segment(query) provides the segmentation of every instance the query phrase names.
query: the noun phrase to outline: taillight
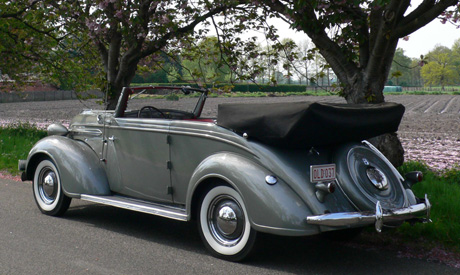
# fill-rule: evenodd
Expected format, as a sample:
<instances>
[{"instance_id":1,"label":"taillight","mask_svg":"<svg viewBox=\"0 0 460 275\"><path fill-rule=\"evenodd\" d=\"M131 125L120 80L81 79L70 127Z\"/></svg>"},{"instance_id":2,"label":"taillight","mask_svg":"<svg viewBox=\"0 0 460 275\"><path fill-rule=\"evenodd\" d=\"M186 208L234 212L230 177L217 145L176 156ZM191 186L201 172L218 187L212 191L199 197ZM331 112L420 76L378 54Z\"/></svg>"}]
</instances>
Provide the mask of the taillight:
<instances>
[{"instance_id":1,"label":"taillight","mask_svg":"<svg viewBox=\"0 0 460 275\"><path fill-rule=\"evenodd\" d=\"M412 188L412 186L419 182L423 181L423 173L419 171L414 171L406 174L405 177L406 178L403 183L404 187L407 188Z\"/></svg>"},{"instance_id":2,"label":"taillight","mask_svg":"<svg viewBox=\"0 0 460 275\"><path fill-rule=\"evenodd\" d=\"M331 193L335 192L336 186L335 182L330 182L326 183L320 182L315 185L316 190L317 189L315 193L317 197L317 198L320 202L324 202L325 196Z\"/></svg>"}]
</instances>

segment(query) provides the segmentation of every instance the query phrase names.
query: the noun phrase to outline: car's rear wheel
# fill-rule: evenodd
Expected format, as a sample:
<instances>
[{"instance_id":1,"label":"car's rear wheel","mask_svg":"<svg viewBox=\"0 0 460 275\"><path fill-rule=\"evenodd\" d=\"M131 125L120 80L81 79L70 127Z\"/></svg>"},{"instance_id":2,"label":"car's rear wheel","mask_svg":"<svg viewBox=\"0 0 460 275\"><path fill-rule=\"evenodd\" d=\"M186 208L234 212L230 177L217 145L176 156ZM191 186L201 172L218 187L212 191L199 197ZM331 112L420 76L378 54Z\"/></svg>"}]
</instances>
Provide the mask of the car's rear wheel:
<instances>
[{"instance_id":1,"label":"car's rear wheel","mask_svg":"<svg viewBox=\"0 0 460 275\"><path fill-rule=\"evenodd\" d=\"M256 238L256 231L251 227L245 205L239 193L231 187L220 185L209 190L204 196L201 201L198 214L199 219L198 224L200 234L204 243L207 248L214 256L231 261L239 261L248 256L252 249Z\"/></svg>"},{"instance_id":2,"label":"car's rear wheel","mask_svg":"<svg viewBox=\"0 0 460 275\"><path fill-rule=\"evenodd\" d=\"M36 203L42 213L53 216L59 216L65 213L69 206L72 198L66 196L63 191L59 172L52 160L48 159L43 159L38 165L35 170L33 182L33 192Z\"/></svg>"}]
</instances>

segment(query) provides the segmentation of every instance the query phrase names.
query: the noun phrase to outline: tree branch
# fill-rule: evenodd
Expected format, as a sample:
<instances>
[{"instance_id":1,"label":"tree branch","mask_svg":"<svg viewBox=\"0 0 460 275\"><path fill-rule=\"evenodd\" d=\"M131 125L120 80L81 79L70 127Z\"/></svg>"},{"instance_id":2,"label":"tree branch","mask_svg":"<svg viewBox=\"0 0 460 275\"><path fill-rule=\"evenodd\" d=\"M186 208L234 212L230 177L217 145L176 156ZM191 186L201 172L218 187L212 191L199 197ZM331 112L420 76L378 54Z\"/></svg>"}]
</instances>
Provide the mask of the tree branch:
<instances>
[{"instance_id":1,"label":"tree branch","mask_svg":"<svg viewBox=\"0 0 460 275\"><path fill-rule=\"evenodd\" d=\"M227 6L220 6L198 17L192 22L190 24L173 31L168 32L159 39L150 43L145 50L141 52L140 58L143 58L156 52L163 48L172 38L180 38L194 30L195 27L200 23L204 21L212 16L224 11L231 7Z\"/></svg>"},{"instance_id":2,"label":"tree branch","mask_svg":"<svg viewBox=\"0 0 460 275\"><path fill-rule=\"evenodd\" d=\"M30 9L37 4L41 0L36 0L26 6L22 9L18 11L9 13L4 13L0 14L0 18L15 18L21 15Z\"/></svg>"},{"instance_id":3,"label":"tree branch","mask_svg":"<svg viewBox=\"0 0 460 275\"><path fill-rule=\"evenodd\" d=\"M433 0L425 0L419 7L399 22L399 24L391 35L391 39L398 39L408 35L414 32L427 24L435 19L440 15L448 8L456 5L460 1L456 0L440 0L438 3L431 6L430 5Z\"/></svg>"},{"instance_id":4,"label":"tree branch","mask_svg":"<svg viewBox=\"0 0 460 275\"><path fill-rule=\"evenodd\" d=\"M394 52L393 45L397 39L391 37L392 30L397 23L398 19L405 11L410 4L410 0L392 0L384 10L382 13L382 20L379 25L379 29L376 29L377 33L373 34L375 38L375 41L372 48L371 48L369 61L366 67L366 71L368 72L368 77L372 79L376 74L381 74L382 72L378 67L386 65L383 61L389 56L393 59Z\"/></svg>"}]
</instances>

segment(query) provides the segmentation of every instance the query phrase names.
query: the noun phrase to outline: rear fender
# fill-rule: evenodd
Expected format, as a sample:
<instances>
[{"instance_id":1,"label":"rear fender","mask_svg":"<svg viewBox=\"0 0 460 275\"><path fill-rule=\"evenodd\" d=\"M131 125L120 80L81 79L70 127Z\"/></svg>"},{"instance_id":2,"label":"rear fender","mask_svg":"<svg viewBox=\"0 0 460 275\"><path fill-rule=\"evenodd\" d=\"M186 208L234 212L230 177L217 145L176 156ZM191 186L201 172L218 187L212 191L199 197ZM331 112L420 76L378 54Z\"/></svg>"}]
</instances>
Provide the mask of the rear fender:
<instances>
[{"instance_id":1,"label":"rear fender","mask_svg":"<svg viewBox=\"0 0 460 275\"><path fill-rule=\"evenodd\" d=\"M306 224L306 217L312 214L310 210L301 199L286 183L279 179L277 183L272 185L267 184L265 180L267 175L274 175L258 164L240 155L226 152L216 154L208 157L198 166L191 178L187 195L187 210L190 217L192 211L196 211L199 202L204 193L217 184L226 184L232 187L238 191L242 197L246 206L252 227L258 231L282 235L288 235L295 236L316 234L319 233L318 227Z\"/></svg>"},{"instance_id":2,"label":"rear fender","mask_svg":"<svg viewBox=\"0 0 460 275\"><path fill-rule=\"evenodd\" d=\"M36 143L29 153L26 169L26 174L27 180L33 180L35 170L39 162L44 158L49 158L53 160L60 174L64 192L67 196L74 197L79 197L80 194L103 195L109 195L111 194L105 170L102 165L100 160L95 152L88 146L85 143L61 136L49 136Z\"/></svg>"}]
</instances>

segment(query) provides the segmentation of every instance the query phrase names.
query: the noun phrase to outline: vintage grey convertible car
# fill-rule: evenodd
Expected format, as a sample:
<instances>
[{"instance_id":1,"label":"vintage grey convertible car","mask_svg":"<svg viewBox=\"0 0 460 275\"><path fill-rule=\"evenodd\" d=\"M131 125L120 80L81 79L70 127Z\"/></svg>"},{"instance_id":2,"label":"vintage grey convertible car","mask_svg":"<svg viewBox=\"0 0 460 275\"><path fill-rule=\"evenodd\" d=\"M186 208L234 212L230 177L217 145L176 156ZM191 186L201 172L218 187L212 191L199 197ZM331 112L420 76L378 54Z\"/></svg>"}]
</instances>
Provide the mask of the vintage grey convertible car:
<instances>
[{"instance_id":1,"label":"vintage grey convertible car","mask_svg":"<svg viewBox=\"0 0 460 275\"><path fill-rule=\"evenodd\" d=\"M220 104L217 119L201 117L208 91L187 87L138 87L123 89L116 111L85 110L73 119L68 129L56 123L48 127L49 136L39 141L31 150L27 160L20 160L19 167L23 172L23 180L32 180L34 198L41 212L55 216L63 215L73 198L124 208L183 221L196 219L203 242L214 256L234 261L243 259L251 251L258 232L290 236L304 236L339 230L347 230L373 225L379 232L386 225L399 225L405 221L429 221L430 204L427 198L416 198L411 189L412 185L422 180L421 172L409 172L404 179L380 152L365 139L397 130L404 111L403 105L390 103L375 105L352 105L302 102L265 104ZM178 109L194 99L197 104L189 110Z\"/></svg>"}]
</instances>

